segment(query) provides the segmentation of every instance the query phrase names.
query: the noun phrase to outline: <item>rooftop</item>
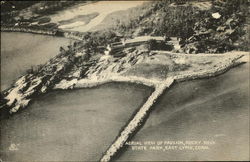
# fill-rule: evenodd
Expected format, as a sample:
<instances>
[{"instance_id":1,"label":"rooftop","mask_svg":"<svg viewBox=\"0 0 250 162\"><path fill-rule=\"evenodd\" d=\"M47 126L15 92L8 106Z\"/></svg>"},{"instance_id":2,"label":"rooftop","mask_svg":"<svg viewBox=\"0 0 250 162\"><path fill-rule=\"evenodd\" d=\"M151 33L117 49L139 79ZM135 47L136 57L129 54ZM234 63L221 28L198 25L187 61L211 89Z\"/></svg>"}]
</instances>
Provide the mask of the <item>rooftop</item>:
<instances>
[{"instance_id":1,"label":"rooftop","mask_svg":"<svg viewBox=\"0 0 250 162\"><path fill-rule=\"evenodd\" d=\"M164 41L164 37L158 36L138 36L140 37L136 37L132 39L125 40L125 44L129 43L142 42L148 41L152 39L155 40L160 41Z\"/></svg>"}]
</instances>

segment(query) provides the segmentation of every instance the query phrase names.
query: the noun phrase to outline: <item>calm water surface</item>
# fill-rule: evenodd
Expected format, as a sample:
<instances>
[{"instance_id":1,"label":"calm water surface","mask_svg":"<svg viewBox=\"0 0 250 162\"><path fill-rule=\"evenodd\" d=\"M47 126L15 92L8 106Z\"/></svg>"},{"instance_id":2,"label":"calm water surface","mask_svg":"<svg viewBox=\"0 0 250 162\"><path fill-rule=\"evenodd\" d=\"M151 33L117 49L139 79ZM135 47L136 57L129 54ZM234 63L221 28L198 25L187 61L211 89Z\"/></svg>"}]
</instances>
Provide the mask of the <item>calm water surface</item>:
<instances>
[{"instance_id":1,"label":"calm water surface","mask_svg":"<svg viewBox=\"0 0 250 162\"><path fill-rule=\"evenodd\" d=\"M151 89L140 85L121 83L104 84L99 87L88 89L83 89L67 91L57 91L49 93L39 98L26 109L8 119L5 119L0 122L1 130L0 146L1 150L0 156L2 160L7 161L93 161L97 161L112 142L118 134L120 130L125 124L136 110L144 103L146 99L151 93Z\"/></svg>"},{"instance_id":2,"label":"calm water surface","mask_svg":"<svg viewBox=\"0 0 250 162\"><path fill-rule=\"evenodd\" d=\"M9 32L1 32L1 90L5 90L7 88L19 77L23 74L32 66L46 63L49 59L55 56L59 53L59 47L62 46L68 45L71 40L63 38L34 34L27 33Z\"/></svg>"},{"instance_id":3,"label":"calm water surface","mask_svg":"<svg viewBox=\"0 0 250 162\"><path fill-rule=\"evenodd\" d=\"M177 150L157 151L136 151L129 147L116 160L123 161L133 160L144 161L187 161L230 160L249 160L249 74L249 64L245 64L230 70L226 73L217 77L208 79L191 81L179 83L175 85L162 96L149 117L143 128L134 136L133 141L183 141L190 140L201 141L205 140L214 141L215 144L210 145L210 149L197 151L187 150L181 151Z\"/></svg>"}]
</instances>

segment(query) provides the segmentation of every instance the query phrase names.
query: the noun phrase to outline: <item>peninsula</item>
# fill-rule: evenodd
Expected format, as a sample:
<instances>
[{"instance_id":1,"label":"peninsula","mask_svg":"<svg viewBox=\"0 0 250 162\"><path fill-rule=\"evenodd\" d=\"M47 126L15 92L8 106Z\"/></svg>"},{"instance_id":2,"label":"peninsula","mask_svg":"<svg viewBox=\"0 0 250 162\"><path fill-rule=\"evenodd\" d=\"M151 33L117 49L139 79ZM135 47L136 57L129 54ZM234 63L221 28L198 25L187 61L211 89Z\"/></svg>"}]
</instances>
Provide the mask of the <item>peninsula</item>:
<instances>
[{"instance_id":1,"label":"peninsula","mask_svg":"<svg viewBox=\"0 0 250 162\"><path fill-rule=\"evenodd\" d=\"M137 133L150 114L152 107L163 93L168 91L172 84L189 80L214 77L225 73L232 68L245 63L249 64L249 50L247 37L249 28L247 7L250 3L238 0L234 1L189 1L183 0L179 2L168 0L142 3L138 1L133 5L127 3L128 7L120 10L94 12L90 14L81 15L81 9L89 3L83 5L79 2L62 1L54 2L40 2L23 6L18 10L12 11L6 7L2 15L6 18L1 19L1 31L12 31L36 33L57 36L63 36L75 40L69 46L60 48L60 53L45 64L29 69L25 75L21 76L7 89L1 92L1 103L0 108L1 118L5 118L25 109L39 96L55 90L64 90L96 87L103 84L115 82L126 82L145 85L154 89L145 102L117 134L117 136L104 153L99 161L111 161L130 139ZM72 13L69 19L64 20L64 10L72 11L74 8L78 13ZM7 5L8 1L1 1L1 5ZM94 2L89 5L96 4L98 9L100 2ZM56 12L47 12L52 10Z\"/></svg>"}]
</instances>

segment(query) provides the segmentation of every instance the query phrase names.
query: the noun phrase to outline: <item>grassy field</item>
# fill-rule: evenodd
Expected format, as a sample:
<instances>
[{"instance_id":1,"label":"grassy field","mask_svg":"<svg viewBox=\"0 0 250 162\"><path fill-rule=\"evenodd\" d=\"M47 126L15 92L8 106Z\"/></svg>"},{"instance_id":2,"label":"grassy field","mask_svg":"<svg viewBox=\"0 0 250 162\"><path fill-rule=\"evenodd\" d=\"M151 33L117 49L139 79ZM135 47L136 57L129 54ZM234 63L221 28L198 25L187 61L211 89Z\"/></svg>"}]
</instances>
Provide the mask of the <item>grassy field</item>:
<instances>
[{"instance_id":1,"label":"grassy field","mask_svg":"<svg viewBox=\"0 0 250 162\"><path fill-rule=\"evenodd\" d=\"M133 76L137 76L144 77L148 79L153 78L159 79L161 80L167 78L165 77L181 75L189 73L194 73L208 70L215 67L220 66L223 62L227 62L227 60L235 56L231 55L211 55L207 54L195 55L180 54L176 54L165 52L151 52L155 54L148 57L147 57L141 62L132 67L123 74L123 75L128 76L132 75Z\"/></svg>"}]
</instances>

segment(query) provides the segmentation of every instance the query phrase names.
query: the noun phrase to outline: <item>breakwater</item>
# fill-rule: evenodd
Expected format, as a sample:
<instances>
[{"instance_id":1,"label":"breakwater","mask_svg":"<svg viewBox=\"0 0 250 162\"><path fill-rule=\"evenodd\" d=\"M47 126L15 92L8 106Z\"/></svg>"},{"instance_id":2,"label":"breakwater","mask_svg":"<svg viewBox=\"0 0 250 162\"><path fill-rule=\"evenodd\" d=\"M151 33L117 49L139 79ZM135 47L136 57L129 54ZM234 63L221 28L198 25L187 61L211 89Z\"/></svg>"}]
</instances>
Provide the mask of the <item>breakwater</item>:
<instances>
[{"instance_id":1,"label":"breakwater","mask_svg":"<svg viewBox=\"0 0 250 162\"><path fill-rule=\"evenodd\" d=\"M123 130L115 141L108 149L105 154L101 159L100 161L110 161L113 156L123 147L126 142L136 131L139 127L146 119L146 117L151 108L156 101L159 96L163 93L165 89L171 86L174 81L172 78L168 78L164 83L155 87L155 90L148 99L145 103L139 110L128 124Z\"/></svg>"}]
</instances>

